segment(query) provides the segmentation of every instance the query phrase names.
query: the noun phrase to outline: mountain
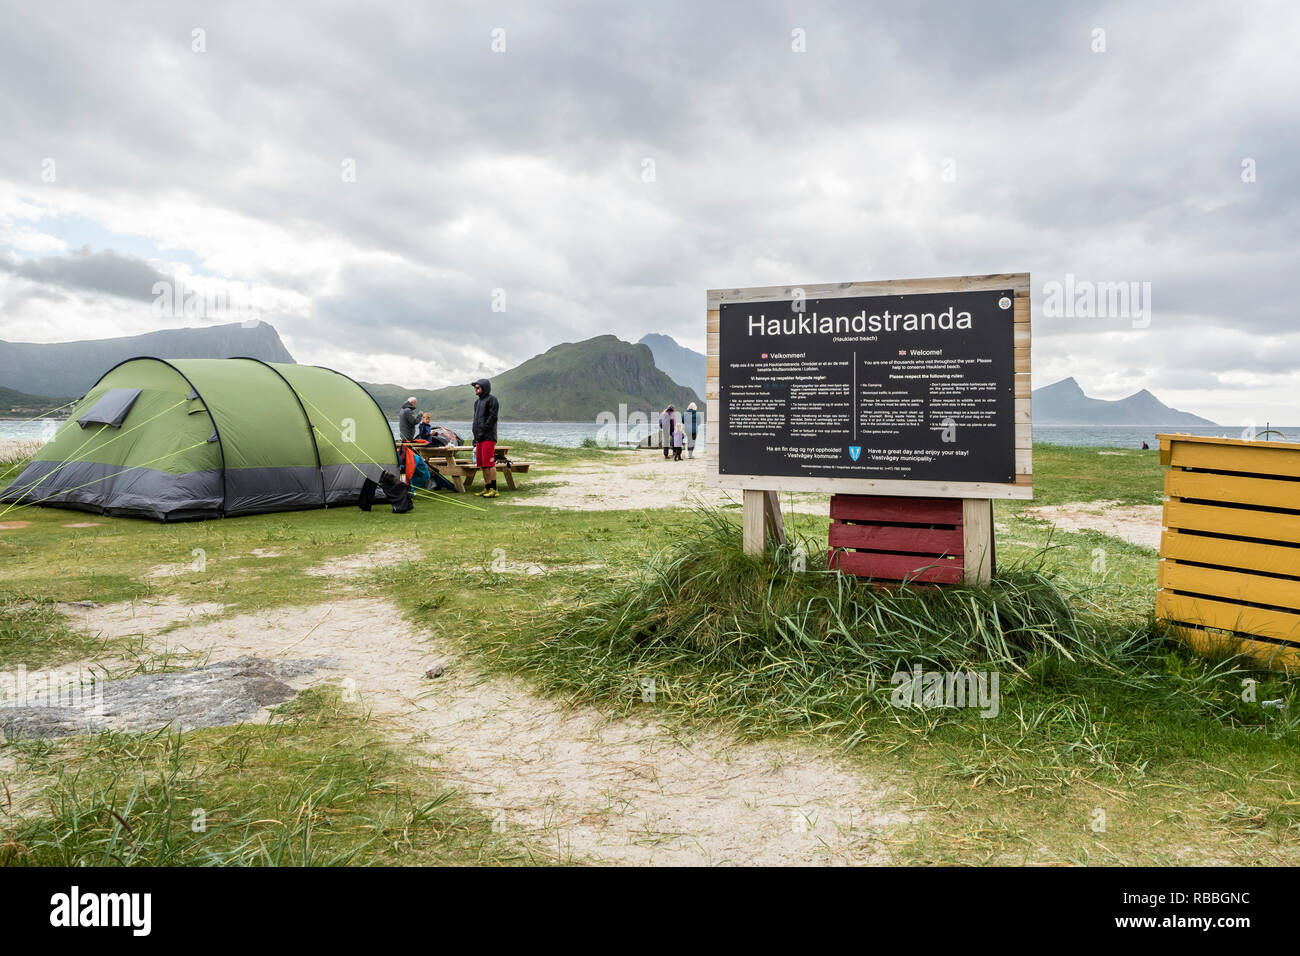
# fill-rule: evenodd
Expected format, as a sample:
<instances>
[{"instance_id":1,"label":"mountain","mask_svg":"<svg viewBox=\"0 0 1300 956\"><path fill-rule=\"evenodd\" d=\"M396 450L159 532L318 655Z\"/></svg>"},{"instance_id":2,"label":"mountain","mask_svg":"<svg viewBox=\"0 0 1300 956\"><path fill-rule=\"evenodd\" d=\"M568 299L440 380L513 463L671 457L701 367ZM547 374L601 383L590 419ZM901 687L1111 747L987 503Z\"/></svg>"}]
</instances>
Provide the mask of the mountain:
<instances>
[{"instance_id":1,"label":"mountain","mask_svg":"<svg viewBox=\"0 0 1300 956\"><path fill-rule=\"evenodd\" d=\"M1107 425L1200 426L1215 426L1214 422L1190 413L1170 408L1145 389L1119 400L1107 401L1088 397L1073 377L1032 391L1032 411L1035 424Z\"/></svg>"},{"instance_id":2,"label":"mountain","mask_svg":"<svg viewBox=\"0 0 1300 956\"><path fill-rule=\"evenodd\" d=\"M704 396L706 389L706 357L702 354L682 346L669 336L651 332L641 338L638 344L643 344L649 347L653 353L655 364L670 376L672 380L694 390L697 395Z\"/></svg>"},{"instance_id":3,"label":"mountain","mask_svg":"<svg viewBox=\"0 0 1300 956\"><path fill-rule=\"evenodd\" d=\"M691 401L704 405L695 391L679 385L657 367L649 346L625 342L609 334L579 342L560 344L514 368L490 377L493 394L499 397L503 421L593 421L602 410L618 414L620 404L627 404L629 412L653 413L653 418L670 403L682 408ZM470 421L475 397L468 383L434 390L412 389L396 385L362 383L390 418L395 418L406 397L416 395L421 412L430 412L435 421Z\"/></svg>"},{"instance_id":4,"label":"mountain","mask_svg":"<svg viewBox=\"0 0 1300 956\"><path fill-rule=\"evenodd\" d=\"M235 323L199 328L168 329L129 337L47 344L0 342L0 386L38 395L80 395L88 391L104 372L125 359L141 356L164 358L218 358L245 356L291 364L294 360L271 325L259 321L254 326Z\"/></svg>"},{"instance_id":5,"label":"mountain","mask_svg":"<svg viewBox=\"0 0 1300 956\"><path fill-rule=\"evenodd\" d=\"M29 416L34 416L62 406L72 400L68 397L50 398L32 395L4 387L0 387L0 416L11 414L21 414Z\"/></svg>"}]
</instances>

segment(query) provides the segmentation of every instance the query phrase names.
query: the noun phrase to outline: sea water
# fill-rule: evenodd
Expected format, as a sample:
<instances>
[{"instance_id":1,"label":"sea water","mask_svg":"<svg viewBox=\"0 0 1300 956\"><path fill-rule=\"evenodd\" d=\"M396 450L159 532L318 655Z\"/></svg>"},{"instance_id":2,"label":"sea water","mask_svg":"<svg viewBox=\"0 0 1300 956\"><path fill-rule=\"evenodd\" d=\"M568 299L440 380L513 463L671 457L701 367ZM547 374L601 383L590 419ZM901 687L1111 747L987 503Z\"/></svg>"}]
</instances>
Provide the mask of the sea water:
<instances>
[{"instance_id":1,"label":"sea water","mask_svg":"<svg viewBox=\"0 0 1300 956\"><path fill-rule=\"evenodd\" d=\"M1047 425L1034 425L1033 441L1053 444L1126 448L1140 448L1144 440L1153 448L1159 447L1156 434L1177 432L1203 436L1237 438L1247 437L1238 429L1221 426L1186 427ZM527 441L575 448L588 438L604 443L607 437L607 427L595 422L515 422L507 419L501 422L498 429L502 442ZM0 420L0 441L47 441L64 420L12 421ZM1275 434L1260 436L1271 440L1300 441L1300 426L1280 426L1281 437ZM471 435L470 422L445 421L437 423L449 427L468 442ZM650 427L645 425L628 429L627 440L636 442L649 433ZM706 424L701 424L697 437L697 444L706 444ZM397 422L389 421L392 432L397 435Z\"/></svg>"}]
</instances>

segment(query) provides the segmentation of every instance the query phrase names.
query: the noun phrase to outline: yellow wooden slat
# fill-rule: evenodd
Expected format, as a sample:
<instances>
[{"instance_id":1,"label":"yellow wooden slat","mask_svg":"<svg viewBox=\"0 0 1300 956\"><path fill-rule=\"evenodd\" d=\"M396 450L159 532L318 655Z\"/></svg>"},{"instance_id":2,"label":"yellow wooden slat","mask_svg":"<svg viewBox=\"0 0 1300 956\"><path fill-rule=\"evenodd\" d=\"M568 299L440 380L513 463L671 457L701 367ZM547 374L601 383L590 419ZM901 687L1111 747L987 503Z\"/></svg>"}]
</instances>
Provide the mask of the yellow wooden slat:
<instances>
[{"instance_id":1,"label":"yellow wooden slat","mask_svg":"<svg viewBox=\"0 0 1300 956\"><path fill-rule=\"evenodd\" d=\"M1300 515L1244 509L1192 504L1177 500L1170 500L1165 503L1163 511L1163 525L1169 528L1211 532L1239 537L1294 543L1300 543Z\"/></svg>"},{"instance_id":2,"label":"yellow wooden slat","mask_svg":"<svg viewBox=\"0 0 1300 956\"><path fill-rule=\"evenodd\" d=\"M1300 481L1247 477L1170 469L1165 475L1165 494L1174 497L1240 503L1263 507L1291 508L1300 511Z\"/></svg>"},{"instance_id":3,"label":"yellow wooden slat","mask_svg":"<svg viewBox=\"0 0 1300 956\"><path fill-rule=\"evenodd\" d=\"M706 312L706 333L720 333L720 310L714 309Z\"/></svg>"},{"instance_id":4,"label":"yellow wooden slat","mask_svg":"<svg viewBox=\"0 0 1300 956\"><path fill-rule=\"evenodd\" d=\"M1028 323L1023 323L1014 325L1014 339L1013 343L1014 347L1018 349L1023 348L1027 349L1031 347L1031 330Z\"/></svg>"},{"instance_id":5,"label":"yellow wooden slat","mask_svg":"<svg viewBox=\"0 0 1300 956\"><path fill-rule=\"evenodd\" d=\"M1246 447L1256 449L1262 448L1289 451L1295 451L1297 447L1295 442L1258 439L1247 440L1242 437L1215 437L1177 433L1160 433L1156 435L1157 440L1191 444Z\"/></svg>"},{"instance_id":6,"label":"yellow wooden slat","mask_svg":"<svg viewBox=\"0 0 1300 956\"><path fill-rule=\"evenodd\" d=\"M1159 618L1179 623L1198 625L1276 639L1292 641L1300 640L1300 614L1256 608L1204 598L1194 598L1162 590L1157 593L1156 614Z\"/></svg>"},{"instance_id":7,"label":"yellow wooden slat","mask_svg":"<svg viewBox=\"0 0 1300 956\"><path fill-rule=\"evenodd\" d=\"M1013 323L1027 325L1030 321L1030 300L1027 298L1018 298L1013 299Z\"/></svg>"},{"instance_id":8,"label":"yellow wooden slat","mask_svg":"<svg viewBox=\"0 0 1300 956\"><path fill-rule=\"evenodd\" d=\"M1014 424L1014 447L1024 449L1032 449L1032 425L1028 424Z\"/></svg>"},{"instance_id":9,"label":"yellow wooden slat","mask_svg":"<svg viewBox=\"0 0 1300 956\"><path fill-rule=\"evenodd\" d=\"M1195 629L1174 627L1174 633L1199 653L1218 656L1238 653L1247 655L1270 667L1288 670L1300 669L1300 646L1259 641Z\"/></svg>"},{"instance_id":10,"label":"yellow wooden slat","mask_svg":"<svg viewBox=\"0 0 1300 956\"><path fill-rule=\"evenodd\" d=\"M1300 477L1300 449L1267 447L1259 443L1243 442L1233 444L1180 441L1175 438L1170 444L1169 464L1175 467L1295 477Z\"/></svg>"},{"instance_id":11,"label":"yellow wooden slat","mask_svg":"<svg viewBox=\"0 0 1300 956\"><path fill-rule=\"evenodd\" d=\"M1013 353L1014 371L1018 373L1029 373L1031 370L1031 357L1029 348L1014 348Z\"/></svg>"},{"instance_id":12,"label":"yellow wooden slat","mask_svg":"<svg viewBox=\"0 0 1300 956\"><path fill-rule=\"evenodd\" d=\"M1017 372L1015 375L1015 383L1014 398L1019 399L1027 399L1031 397L1032 387L1030 374Z\"/></svg>"},{"instance_id":13,"label":"yellow wooden slat","mask_svg":"<svg viewBox=\"0 0 1300 956\"><path fill-rule=\"evenodd\" d=\"M1274 545L1214 538L1166 531L1162 535L1160 552L1163 557L1177 560L1219 565L1227 567L1300 576L1300 548L1283 545Z\"/></svg>"},{"instance_id":14,"label":"yellow wooden slat","mask_svg":"<svg viewBox=\"0 0 1300 956\"><path fill-rule=\"evenodd\" d=\"M1016 424L1030 424L1032 420L1032 412L1031 399L1014 399L1014 420Z\"/></svg>"},{"instance_id":15,"label":"yellow wooden slat","mask_svg":"<svg viewBox=\"0 0 1300 956\"><path fill-rule=\"evenodd\" d=\"M712 358L706 358L706 377L711 378L719 378L719 360L716 356Z\"/></svg>"},{"instance_id":16,"label":"yellow wooden slat","mask_svg":"<svg viewBox=\"0 0 1300 956\"><path fill-rule=\"evenodd\" d=\"M1160 587L1183 592L1189 592L1222 598L1228 601L1242 601L1300 610L1300 581L1272 577L1240 571L1200 567L1164 559L1159 566L1158 582Z\"/></svg>"}]
</instances>

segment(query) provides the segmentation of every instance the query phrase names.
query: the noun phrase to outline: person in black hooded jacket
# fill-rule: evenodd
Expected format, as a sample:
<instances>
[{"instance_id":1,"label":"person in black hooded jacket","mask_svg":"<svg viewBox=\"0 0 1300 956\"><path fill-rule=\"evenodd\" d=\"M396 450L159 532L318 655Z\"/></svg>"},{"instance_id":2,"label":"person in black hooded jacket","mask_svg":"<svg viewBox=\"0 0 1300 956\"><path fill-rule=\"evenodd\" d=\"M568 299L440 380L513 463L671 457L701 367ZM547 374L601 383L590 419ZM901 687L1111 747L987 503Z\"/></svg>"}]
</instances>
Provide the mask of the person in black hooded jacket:
<instances>
[{"instance_id":1,"label":"person in black hooded jacket","mask_svg":"<svg viewBox=\"0 0 1300 956\"><path fill-rule=\"evenodd\" d=\"M483 472L485 487L478 495L488 498L498 497L496 482L495 451L499 413L499 401L491 392L490 380L483 378L472 383L477 397L474 408L472 434L475 445L474 454L475 463Z\"/></svg>"}]
</instances>

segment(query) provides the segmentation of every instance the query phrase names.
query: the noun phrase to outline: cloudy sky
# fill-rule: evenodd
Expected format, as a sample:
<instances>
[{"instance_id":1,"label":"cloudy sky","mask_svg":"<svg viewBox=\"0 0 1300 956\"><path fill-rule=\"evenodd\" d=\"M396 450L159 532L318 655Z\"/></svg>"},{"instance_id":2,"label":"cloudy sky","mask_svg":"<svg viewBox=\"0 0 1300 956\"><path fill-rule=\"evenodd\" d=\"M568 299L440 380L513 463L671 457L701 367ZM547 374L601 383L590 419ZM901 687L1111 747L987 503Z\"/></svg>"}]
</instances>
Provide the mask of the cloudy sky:
<instances>
[{"instance_id":1,"label":"cloudy sky","mask_svg":"<svg viewBox=\"0 0 1300 956\"><path fill-rule=\"evenodd\" d=\"M561 3L3 3L0 12L0 340L57 342L261 317L275 325L298 361L326 363L364 379L437 387L506 368L557 343L612 332L629 341L656 330L703 350L705 288L1031 271L1035 293L1034 385L1074 375L1091 395L1115 399L1145 386L1169 403L1234 425L1248 418L1300 423L1300 331L1293 287L1300 279L1300 82L1294 47L1300 21L1296 3ZM1128 315L1058 315L1045 291L1068 280L1078 289L1093 283L1137 283ZM213 308L186 315L185 300L196 289ZM182 293L176 308L155 292L161 282Z\"/></svg>"}]
</instances>

